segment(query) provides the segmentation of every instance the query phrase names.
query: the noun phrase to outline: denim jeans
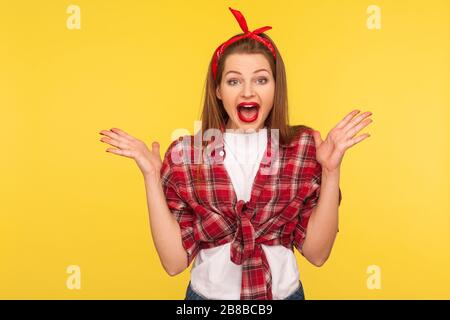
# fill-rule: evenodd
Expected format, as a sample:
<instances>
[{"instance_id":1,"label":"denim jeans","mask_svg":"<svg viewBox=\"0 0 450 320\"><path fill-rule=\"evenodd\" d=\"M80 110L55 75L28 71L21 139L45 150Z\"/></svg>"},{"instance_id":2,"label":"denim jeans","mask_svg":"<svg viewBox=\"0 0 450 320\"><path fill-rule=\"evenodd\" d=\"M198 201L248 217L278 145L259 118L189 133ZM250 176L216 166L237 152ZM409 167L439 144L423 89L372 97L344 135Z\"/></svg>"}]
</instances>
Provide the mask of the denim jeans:
<instances>
[{"instance_id":1,"label":"denim jeans","mask_svg":"<svg viewBox=\"0 0 450 320\"><path fill-rule=\"evenodd\" d=\"M192 288L191 283L190 281L186 291L185 301L186 300L210 300L195 292ZM282 300L305 300L305 297L302 284L300 280L299 281L299 288L290 295L284 299Z\"/></svg>"}]
</instances>

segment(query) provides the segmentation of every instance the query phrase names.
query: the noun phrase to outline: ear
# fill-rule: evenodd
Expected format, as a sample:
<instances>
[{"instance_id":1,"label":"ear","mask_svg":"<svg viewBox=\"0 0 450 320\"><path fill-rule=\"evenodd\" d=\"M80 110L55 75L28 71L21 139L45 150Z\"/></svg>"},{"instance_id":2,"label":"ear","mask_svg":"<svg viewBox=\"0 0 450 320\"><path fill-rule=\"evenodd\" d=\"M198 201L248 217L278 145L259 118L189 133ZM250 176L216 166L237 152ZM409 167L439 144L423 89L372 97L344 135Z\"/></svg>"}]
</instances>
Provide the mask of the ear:
<instances>
[{"instance_id":1,"label":"ear","mask_svg":"<svg viewBox=\"0 0 450 320\"><path fill-rule=\"evenodd\" d=\"M222 100L220 90L220 86L217 86L216 91L216 97L220 100Z\"/></svg>"}]
</instances>

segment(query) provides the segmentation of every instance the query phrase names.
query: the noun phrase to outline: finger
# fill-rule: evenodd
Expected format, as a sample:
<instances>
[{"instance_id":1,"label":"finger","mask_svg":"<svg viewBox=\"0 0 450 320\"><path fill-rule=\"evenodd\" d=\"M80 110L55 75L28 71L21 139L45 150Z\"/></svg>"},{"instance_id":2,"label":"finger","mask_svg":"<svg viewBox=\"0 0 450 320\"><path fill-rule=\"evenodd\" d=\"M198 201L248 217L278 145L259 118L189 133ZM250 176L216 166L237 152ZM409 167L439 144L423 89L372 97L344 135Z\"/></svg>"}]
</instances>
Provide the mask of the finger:
<instances>
[{"instance_id":1,"label":"finger","mask_svg":"<svg viewBox=\"0 0 450 320\"><path fill-rule=\"evenodd\" d=\"M159 156L160 154L160 146L158 142L154 141L152 144L152 152L153 152Z\"/></svg>"},{"instance_id":2,"label":"finger","mask_svg":"<svg viewBox=\"0 0 450 320\"><path fill-rule=\"evenodd\" d=\"M99 134L109 137L113 139L118 139L116 140L124 139L124 137L119 135L118 134L113 132L109 130L103 130L99 132Z\"/></svg>"},{"instance_id":3,"label":"finger","mask_svg":"<svg viewBox=\"0 0 450 320\"><path fill-rule=\"evenodd\" d=\"M125 150L110 148L106 149L106 151L107 152L108 152L123 156L131 158L133 158L133 155L131 150Z\"/></svg>"},{"instance_id":4,"label":"finger","mask_svg":"<svg viewBox=\"0 0 450 320\"><path fill-rule=\"evenodd\" d=\"M353 128L353 127L359 123L365 118L371 115L372 115L372 113L368 111L361 114L354 118L341 129L345 132L346 132Z\"/></svg>"},{"instance_id":5,"label":"finger","mask_svg":"<svg viewBox=\"0 0 450 320\"><path fill-rule=\"evenodd\" d=\"M335 128L343 128L354 116L360 112L360 110L354 110L348 114L337 124Z\"/></svg>"},{"instance_id":6,"label":"finger","mask_svg":"<svg viewBox=\"0 0 450 320\"><path fill-rule=\"evenodd\" d=\"M121 149L124 149L128 147L128 145L124 139L119 140L107 137L103 137L99 140L102 142L107 143L113 146L117 147Z\"/></svg>"},{"instance_id":7,"label":"finger","mask_svg":"<svg viewBox=\"0 0 450 320\"><path fill-rule=\"evenodd\" d=\"M113 132L128 139L133 139L135 138L124 131L118 128L113 127L113 128L109 129Z\"/></svg>"},{"instance_id":8,"label":"finger","mask_svg":"<svg viewBox=\"0 0 450 320\"><path fill-rule=\"evenodd\" d=\"M348 138L352 138L365 127L374 121L371 119L367 119L361 122L357 125L349 130L345 135Z\"/></svg>"},{"instance_id":9,"label":"finger","mask_svg":"<svg viewBox=\"0 0 450 320\"><path fill-rule=\"evenodd\" d=\"M349 144L346 148L346 149L351 147L355 145L365 139L371 136L370 135L369 133L368 133L366 133L359 136L349 140Z\"/></svg>"},{"instance_id":10,"label":"finger","mask_svg":"<svg viewBox=\"0 0 450 320\"><path fill-rule=\"evenodd\" d=\"M323 141L322 139L319 131L314 130L313 133L313 135L315 146L317 149Z\"/></svg>"}]
</instances>

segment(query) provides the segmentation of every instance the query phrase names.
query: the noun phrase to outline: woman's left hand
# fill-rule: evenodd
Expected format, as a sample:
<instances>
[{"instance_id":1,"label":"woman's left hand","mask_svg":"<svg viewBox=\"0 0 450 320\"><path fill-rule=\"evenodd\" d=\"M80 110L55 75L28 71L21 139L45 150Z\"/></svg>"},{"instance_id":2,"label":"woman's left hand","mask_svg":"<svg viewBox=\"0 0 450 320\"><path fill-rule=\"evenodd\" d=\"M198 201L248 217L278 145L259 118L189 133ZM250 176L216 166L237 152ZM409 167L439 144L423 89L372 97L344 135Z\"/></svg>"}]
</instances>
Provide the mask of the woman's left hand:
<instances>
[{"instance_id":1,"label":"woman's left hand","mask_svg":"<svg viewBox=\"0 0 450 320\"><path fill-rule=\"evenodd\" d=\"M355 138L355 135L374 120L371 119L363 120L373 114L370 112L365 112L356 117L355 116L361 111L357 110L354 110L343 118L328 134L325 140L323 141L319 132L314 130L313 134L316 148L316 159L321 165L323 170L330 172L338 170L340 166L345 151L349 148L370 136L370 134L366 133Z\"/></svg>"}]
</instances>

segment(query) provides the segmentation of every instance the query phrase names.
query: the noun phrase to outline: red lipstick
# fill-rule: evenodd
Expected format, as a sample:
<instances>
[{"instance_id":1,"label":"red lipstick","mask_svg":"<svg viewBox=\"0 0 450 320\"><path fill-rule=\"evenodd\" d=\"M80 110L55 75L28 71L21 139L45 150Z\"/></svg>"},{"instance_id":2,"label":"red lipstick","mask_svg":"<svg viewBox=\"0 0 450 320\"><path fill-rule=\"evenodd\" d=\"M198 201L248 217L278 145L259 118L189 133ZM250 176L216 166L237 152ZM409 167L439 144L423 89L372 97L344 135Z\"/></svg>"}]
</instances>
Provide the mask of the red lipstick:
<instances>
[{"instance_id":1,"label":"red lipstick","mask_svg":"<svg viewBox=\"0 0 450 320\"><path fill-rule=\"evenodd\" d=\"M254 102L242 102L238 104L237 109L239 119L244 122L249 123L255 121L258 117L260 107L258 103Z\"/></svg>"}]
</instances>

